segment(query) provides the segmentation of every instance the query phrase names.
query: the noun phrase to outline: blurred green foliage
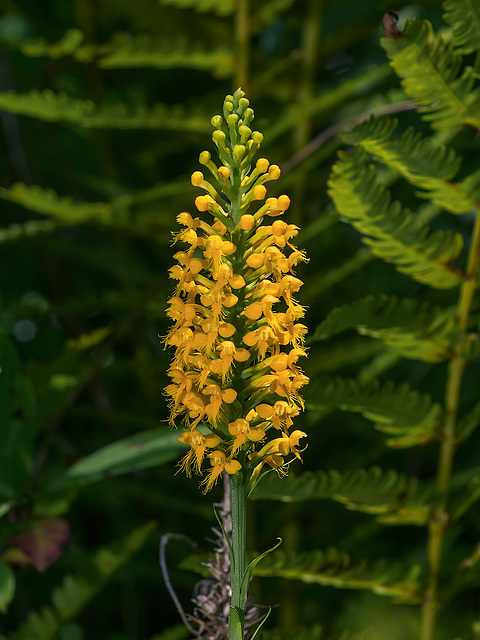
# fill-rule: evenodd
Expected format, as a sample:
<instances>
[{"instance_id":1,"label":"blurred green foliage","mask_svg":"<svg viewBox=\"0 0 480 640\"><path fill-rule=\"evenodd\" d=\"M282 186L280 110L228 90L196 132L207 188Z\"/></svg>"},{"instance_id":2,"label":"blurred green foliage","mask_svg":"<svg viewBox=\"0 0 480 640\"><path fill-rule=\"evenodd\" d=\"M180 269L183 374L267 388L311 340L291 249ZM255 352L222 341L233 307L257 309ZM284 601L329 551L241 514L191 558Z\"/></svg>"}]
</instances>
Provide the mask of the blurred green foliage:
<instances>
[{"instance_id":1,"label":"blurred green foliage","mask_svg":"<svg viewBox=\"0 0 480 640\"><path fill-rule=\"evenodd\" d=\"M200 151L211 148L209 120L220 108L224 95L241 84L256 112L255 126L266 135L262 152L284 172L270 195L291 195L290 221L302 227L298 242L311 258L301 273L312 332L335 306L355 302L368 295L394 294L447 307L456 303L456 292L430 291L372 255L353 228L341 224L327 194L327 181L343 129L364 116L398 111L402 131L412 124L423 134L430 129L409 104L379 42L383 13L399 9L401 23L416 15L447 31L439 2L419 0L415 3L371 0L268 0L248 6L244 0L71 0L0 0L0 199L0 368L0 561L0 637L9 639L114 640L170 640L186 638L157 564L159 535L168 532L186 533L207 552L209 531L214 522L210 496L202 496L194 482L174 473L181 446L166 426L167 408L162 394L169 358L158 338L168 331L164 308L170 291L171 237L177 213L192 209L196 192L189 182ZM369 429L354 397L359 387L347 386L352 412L332 411L340 402L312 397L302 428L309 433L309 447L304 456L304 470L326 473L317 503L284 498L285 505L263 499L251 504L249 549L267 549L280 534L286 558L305 550L307 567L318 548L342 548L353 558L385 556L425 568L425 510L436 465L436 447L386 448L383 435ZM325 625L298 637L321 638L346 627L358 632L371 626L397 640L416 637L416 610L362 590L338 591L304 577L302 582L266 578L252 583L257 600L275 607L267 624L291 635L299 625ZM376 340L350 332L311 347L307 373L313 379L326 375L357 376L361 385L384 373L430 395L423 416L443 398L447 365L427 361L410 362ZM447 575L463 560L472 587L479 587L474 549L480 534L480 520L466 508L465 519L447 532L444 570ZM31 548L11 541L53 518L69 524L72 539L61 538L46 570L35 568ZM441 637L474 637L478 597L473 589L454 601ZM461 180L478 168L478 139L469 128L439 131L436 139L463 157ZM170 577L187 612L197 576L177 566L190 549L173 542L169 547ZM421 210L422 221L468 240L472 217L444 215L439 202ZM403 181L392 167L381 166L376 177L407 207L418 210L417 185ZM476 480L478 433L456 458L458 496ZM381 506L394 499L407 524L387 529L380 523L393 514ZM461 407L469 410L478 398L478 383L473 375L462 390ZM347 478L376 490L376 502L362 505ZM48 621L26 616L54 598ZM464 425L465 433L472 433L478 421L478 406ZM402 580L415 591L416 577L404 572ZM467 37L464 51L479 72ZM34 544L37 553L51 542L47 536ZM412 499L410 517L403 510L406 493ZM385 480L377 468L397 470ZM403 489L389 492L389 479ZM412 409L418 407L402 386ZM317 381L320 396L328 386ZM417 476L420 488L405 478ZM353 471L369 468L366 477ZM48 551L39 554L48 565Z\"/></svg>"}]
</instances>

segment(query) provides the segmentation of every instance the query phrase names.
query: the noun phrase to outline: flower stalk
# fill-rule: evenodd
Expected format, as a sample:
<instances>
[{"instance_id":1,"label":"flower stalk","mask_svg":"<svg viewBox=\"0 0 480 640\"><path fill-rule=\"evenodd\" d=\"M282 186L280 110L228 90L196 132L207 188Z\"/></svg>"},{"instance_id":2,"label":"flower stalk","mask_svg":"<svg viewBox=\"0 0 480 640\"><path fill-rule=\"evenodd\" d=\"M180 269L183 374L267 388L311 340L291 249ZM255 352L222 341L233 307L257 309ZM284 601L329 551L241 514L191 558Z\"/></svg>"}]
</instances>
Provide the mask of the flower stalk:
<instances>
[{"instance_id":1,"label":"flower stalk","mask_svg":"<svg viewBox=\"0 0 480 640\"><path fill-rule=\"evenodd\" d=\"M209 181L200 170L192 174L192 185L205 191L194 200L199 217L183 211L176 219L185 228L174 235L174 242L185 246L173 255L177 262L169 271L177 285L166 312L173 322L164 344L176 348L168 374L172 381L164 390L170 401L170 421L173 427L180 421L184 429L178 440L190 447L178 465L189 477L194 473L203 477L201 485L207 493L224 473L230 476L232 517L230 638L243 638L249 572L245 567L246 512L247 494L268 466L284 476L294 458L301 459L299 445L306 433L292 429L293 419L304 407L299 391L308 381L297 362L306 355L303 344L306 327L300 322L306 310L294 299L303 284L293 272L297 264L306 261L305 254L291 243L299 228L280 219L291 203L287 195L268 199L265 184L280 177L280 169L264 158L253 161L264 136L250 127L254 114L242 89L224 100L223 114L212 117L213 138L220 164L216 164L207 150L200 154L199 161L211 175Z\"/></svg>"},{"instance_id":2,"label":"flower stalk","mask_svg":"<svg viewBox=\"0 0 480 640\"><path fill-rule=\"evenodd\" d=\"M232 528L230 575L231 579L231 607L229 621L229 640L243 640L244 635L245 605L242 600L242 581L245 574L246 542L246 521L247 503L246 484L242 473L238 473L231 476L230 485Z\"/></svg>"}]
</instances>

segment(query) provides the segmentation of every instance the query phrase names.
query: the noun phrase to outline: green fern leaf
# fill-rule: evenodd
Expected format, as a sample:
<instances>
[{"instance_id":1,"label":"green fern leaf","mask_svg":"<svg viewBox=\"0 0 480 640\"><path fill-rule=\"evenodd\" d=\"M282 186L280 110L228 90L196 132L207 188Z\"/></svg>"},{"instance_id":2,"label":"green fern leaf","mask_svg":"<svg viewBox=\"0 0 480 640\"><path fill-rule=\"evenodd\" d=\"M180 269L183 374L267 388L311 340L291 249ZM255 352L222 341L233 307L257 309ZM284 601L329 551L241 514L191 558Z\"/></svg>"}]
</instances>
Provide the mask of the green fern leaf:
<instances>
[{"instance_id":1,"label":"green fern leaf","mask_svg":"<svg viewBox=\"0 0 480 640\"><path fill-rule=\"evenodd\" d=\"M102 47L107 53L98 60L98 66L108 69L138 67L171 68L185 67L202 70L210 71L217 77L225 78L231 76L234 70L234 58L231 50L226 47L219 47L210 51L201 43L193 43L187 40L172 39L159 41L156 36L146 35L133 37L128 34L117 34L111 43Z\"/></svg>"},{"instance_id":2,"label":"green fern leaf","mask_svg":"<svg viewBox=\"0 0 480 640\"><path fill-rule=\"evenodd\" d=\"M264 577L279 577L300 580L309 584L318 584L350 589L368 589L379 595L394 597L396 601L413 604L420 601L418 576L420 572L419 566L415 566L406 570L402 565L385 560L378 560L370 565L366 560L352 561L347 554L334 548L330 548L325 552L318 550L297 554L289 554L279 550L264 558L255 569L255 576Z\"/></svg>"},{"instance_id":3,"label":"green fern leaf","mask_svg":"<svg viewBox=\"0 0 480 640\"><path fill-rule=\"evenodd\" d=\"M251 497L257 500L277 500L283 502L299 502L322 499L331 499L344 505L347 509L375 515L379 522L392 525L412 525L423 526L427 523L430 510L429 502L433 489L429 487L419 487L418 480L399 474L393 469L384 472L380 467L376 466L366 469L341 472L335 470L307 472L299 476L291 475L285 478L280 478L274 473L267 474L258 485Z\"/></svg>"},{"instance_id":4,"label":"green fern leaf","mask_svg":"<svg viewBox=\"0 0 480 640\"><path fill-rule=\"evenodd\" d=\"M143 547L156 525L151 522L135 530L120 543L109 549L101 549L93 559L84 577L72 576L67 576L62 585L53 590L51 605L43 607L40 611L30 613L25 623L21 625L19 629L9 636L9 640L54 640L63 626L75 617L116 572L136 553Z\"/></svg>"},{"instance_id":5,"label":"green fern leaf","mask_svg":"<svg viewBox=\"0 0 480 640\"><path fill-rule=\"evenodd\" d=\"M332 634L331 630L320 625L315 625L312 627L297 627L293 629L280 629L262 630L259 640L292 640L293 637L296 640L380 640L374 631L363 631L359 633L354 633L347 631Z\"/></svg>"},{"instance_id":6,"label":"green fern leaf","mask_svg":"<svg viewBox=\"0 0 480 640\"><path fill-rule=\"evenodd\" d=\"M425 139L411 127L398 139L392 140L391 136L397 127L398 120L390 118L376 118L372 116L355 127L343 136L347 143L359 145L387 165L396 170L412 184L427 191L416 193L420 197L429 198L444 209L456 214L466 213L478 207L480 196L480 187L479 180L466 180L456 183L452 182L460 166L461 160L452 149L434 145L432 139Z\"/></svg>"},{"instance_id":7,"label":"green fern leaf","mask_svg":"<svg viewBox=\"0 0 480 640\"><path fill-rule=\"evenodd\" d=\"M462 62L461 56L453 50L452 45L435 36L430 22L417 19L407 21L400 37L394 39L382 38L381 42L390 59L390 64L402 79L402 84L408 96L414 99L416 105L425 107L422 111L423 118L432 122L432 127L439 129L449 129L461 127L468 124L480 130L480 88L474 87L475 79L475 71L468 66L461 70Z\"/></svg>"},{"instance_id":8,"label":"green fern leaf","mask_svg":"<svg viewBox=\"0 0 480 640\"><path fill-rule=\"evenodd\" d=\"M39 234L45 233L49 233L56 230L61 226L58 222L51 220L30 220L21 224L12 224L7 227L0 229L0 243L14 241L28 238L32 238Z\"/></svg>"},{"instance_id":9,"label":"green fern leaf","mask_svg":"<svg viewBox=\"0 0 480 640\"><path fill-rule=\"evenodd\" d=\"M285 631L278 629L262 631L261 636L261 640L289 640L294 637L297 640L322 640L325 636L325 631L323 627L319 625L315 625L314 627L304 628L306 627L298 628L293 630Z\"/></svg>"},{"instance_id":10,"label":"green fern leaf","mask_svg":"<svg viewBox=\"0 0 480 640\"><path fill-rule=\"evenodd\" d=\"M292 640L293 637L296 640L379 640L379 638L367 632L355 633L354 634L347 632L336 633L332 635L331 630L323 628L320 624L309 627L297 627L293 629L286 630L277 628L277 629L261 631L260 640Z\"/></svg>"},{"instance_id":11,"label":"green fern leaf","mask_svg":"<svg viewBox=\"0 0 480 640\"><path fill-rule=\"evenodd\" d=\"M480 399L473 407L459 422L457 428L457 442L462 442L468 439L472 434L480 425Z\"/></svg>"},{"instance_id":12,"label":"green fern leaf","mask_svg":"<svg viewBox=\"0 0 480 640\"><path fill-rule=\"evenodd\" d=\"M49 57L53 59L57 59L65 56L72 55L81 47L85 36L79 29L73 28L68 30L58 42L54 43L47 42L44 38L40 38L21 40L16 40L8 42L8 44L18 49L25 55L29 57Z\"/></svg>"},{"instance_id":13,"label":"green fern leaf","mask_svg":"<svg viewBox=\"0 0 480 640\"><path fill-rule=\"evenodd\" d=\"M92 220L105 223L111 220L113 211L110 204L101 202L96 203L76 202L71 197L60 197L51 189L47 189L34 185L28 186L22 183L16 183L9 189L0 188L0 198L17 203L34 212L49 216L55 220L68 224L77 224Z\"/></svg>"},{"instance_id":14,"label":"green fern leaf","mask_svg":"<svg viewBox=\"0 0 480 640\"><path fill-rule=\"evenodd\" d=\"M173 6L180 9L192 9L198 12L212 12L222 16L226 16L232 14L236 8L236 0L157 0L157 3L168 6Z\"/></svg>"},{"instance_id":15,"label":"green fern leaf","mask_svg":"<svg viewBox=\"0 0 480 640\"><path fill-rule=\"evenodd\" d=\"M385 444L396 448L413 446L430 442L436 439L438 425L442 415L442 407L437 403L432 403L430 396L411 389L407 383L397 385L390 381L380 385L378 381L362 384L351 378L316 378L309 386L304 395L305 400L309 409L339 408L346 411L359 412L374 423L375 428L394 437L387 440Z\"/></svg>"},{"instance_id":16,"label":"green fern leaf","mask_svg":"<svg viewBox=\"0 0 480 640\"><path fill-rule=\"evenodd\" d=\"M445 231L429 233L429 229L425 224L420 226L412 213L403 209L398 202L391 203L391 195L377 180L374 165L367 164L368 154L359 146L351 156L339 151L339 161L333 166L329 182L329 193L340 215L347 219L357 230L370 236L363 240L376 256L394 264L397 270L424 284L443 289L458 286L462 281L461 273L451 263L462 252L463 244L461 235Z\"/></svg>"},{"instance_id":17,"label":"green fern leaf","mask_svg":"<svg viewBox=\"0 0 480 640\"><path fill-rule=\"evenodd\" d=\"M204 114L189 112L181 105L168 106L161 103L148 107L142 105L130 106L122 103L115 105L97 105L92 101L72 98L61 92L57 93L50 90L39 91L33 90L24 94L11 91L0 93L0 109L21 115L28 116L51 122L65 122L88 128L151 129L169 129L201 133L210 132L209 119Z\"/></svg>"},{"instance_id":18,"label":"green fern leaf","mask_svg":"<svg viewBox=\"0 0 480 640\"><path fill-rule=\"evenodd\" d=\"M265 26L270 24L295 3L295 0L271 0L258 3L252 20L255 26L255 33L261 31Z\"/></svg>"},{"instance_id":19,"label":"green fern leaf","mask_svg":"<svg viewBox=\"0 0 480 640\"><path fill-rule=\"evenodd\" d=\"M479 50L480 36L480 6L477 0L445 0L442 5L446 12L443 17L446 23L451 25L453 33L453 43L459 52L466 54L474 53Z\"/></svg>"},{"instance_id":20,"label":"green fern leaf","mask_svg":"<svg viewBox=\"0 0 480 640\"><path fill-rule=\"evenodd\" d=\"M180 625L176 625L167 629L161 633L154 636L149 640L187 640L190 634L187 628L182 624Z\"/></svg>"},{"instance_id":21,"label":"green fern leaf","mask_svg":"<svg viewBox=\"0 0 480 640\"><path fill-rule=\"evenodd\" d=\"M453 346L459 337L453 317L438 307L433 307L428 303L410 299L399 299L394 296L380 295L382 296L368 296L356 302L339 307L333 310L321 324L317 326L311 340L324 340L354 327L360 334L370 335L382 341L404 357L431 362L441 361L450 357Z\"/></svg>"}]
</instances>

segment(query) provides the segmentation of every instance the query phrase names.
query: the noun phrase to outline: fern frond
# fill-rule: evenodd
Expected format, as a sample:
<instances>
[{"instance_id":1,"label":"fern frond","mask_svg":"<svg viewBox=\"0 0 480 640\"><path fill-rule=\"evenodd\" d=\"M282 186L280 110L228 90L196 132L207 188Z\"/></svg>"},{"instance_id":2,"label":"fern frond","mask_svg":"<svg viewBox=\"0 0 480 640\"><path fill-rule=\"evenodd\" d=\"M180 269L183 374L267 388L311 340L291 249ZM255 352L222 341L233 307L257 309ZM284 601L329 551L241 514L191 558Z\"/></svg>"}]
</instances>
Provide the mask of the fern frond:
<instances>
[{"instance_id":1,"label":"fern frond","mask_svg":"<svg viewBox=\"0 0 480 640\"><path fill-rule=\"evenodd\" d=\"M190 634L187 628L182 624L170 627L161 633L154 636L149 640L187 640Z\"/></svg>"},{"instance_id":2,"label":"fern frond","mask_svg":"<svg viewBox=\"0 0 480 640\"><path fill-rule=\"evenodd\" d=\"M375 428L394 437L387 440L386 444L395 448L413 446L430 442L436 439L436 432L442 413L442 407L437 403L433 403L430 396L414 390L406 383L398 385L389 380L382 385L377 381L364 384L349 378L316 378L309 386L304 395L308 409L338 408L348 411L361 413L365 417L374 422Z\"/></svg>"},{"instance_id":3,"label":"fern frond","mask_svg":"<svg viewBox=\"0 0 480 640\"><path fill-rule=\"evenodd\" d=\"M392 525L413 525L422 526L427 523L430 509L429 500L433 491L431 487L420 487L417 479L398 474L393 468L384 472L380 467L376 466L366 469L341 472L336 470L305 472L299 476L291 475L285 478L280 478L274 473L267 474L257 486L251 498L258 500L277 500L283 502L299 502L323 499L331 499L344 505L347 509L375 515L380 522Z\"/></svg>"},{"instance_id":4,"label":"fern frond","mask_svg":"<svg viewBox=\"0 0 480 640\"><path fill-rule=\"evenodd\" d=\"M82 576L66 576L61 586L53 589L51 606L45 606L39 611L30 613L25 623L20 626L18 630L9 636L9 640L54 640L62 628L67 623L80 613L80 612L113 575L117 571L136 553L143 547L156 525L151 522L131 532L121 543L111 548L101 549L95 556Z\"/></svg>"},{"instance_id":5,"label":"fern frond","mask_svg":"<svg viewBox=\"0 0 480 640\"><path fill-rule=\"evenodd\" d=\"M75 201L70 197L59 197L52 189L44 188L34 185L29 186L22 183L16 183L9 189L0 188L0 198L17 203L34 212L49 216L54 219L67 224L77 224L92 220L105 223L111 220L113 211L110 204L101 202L93 203Z\"/></svg>"},{"instance_id":6,"label":"fern frond","mask_svg":"<svg viewBox=\"0 0 480 640\"><path fill-rule=\"evenodd\" d=\"M159 43L158 36L144 35L132 37L128 34L117 34L111 43L101 48L108 52L97 61L98 67L111 69L115 68L150 67L162 69L184 67L210 71L217 77L223 78L231 76L234 70L234 60L232 51L225 46L221 46L210 50L203 44L177 38L169 40L162 39Z\"/></svg>"},{"instance_id":7,"label":"fern frond","mask_svg":"<svg viewBox=\"0 0 480 640\"><path fill-rule=\"evenodd\" d=\"M65 122L88 128L151 129L168 129L202 133L210 131L209 119L202 114L190 113L181 105L168 106L159 102L151 107L141 106L132 106L121 103L114 105L97 105L92 101L72 98L62 92L56 93L50 90L39 91L33 90L26 93L19 93L12 91L0 93L0 109L21 115L28 116L51 122Z\"/></svg>"},{"instance_id":8,"label":"fern frond","mask_svg":"<svg viewBox=\"0 0 480 640\"><path fill-rule=\"evenodd\" d=\"M12 224L5 228L0 229L0 243L8 242L26 238L32 238L39 234L52 232L61 226L57 221L49 220L30 220L20 224Z\"/></svg>"},{"instance_id":9,"label":"fern frond","mask_svg":"<svg viewBox=\"0 0 480 640\"><path fill-rule=\"evenodd\" d=\"M49 57L53 59L57 59L64 56L73 55L82 45L84 38L83 32L75 28L73 28L66 31L62 38L57 43L50 43L43 38L28 39L22 40L15 40L7 43L21 51L25 55L31 57Z\"/></svg>"},{"instance_id":10,"label":"fern frond","mask_svg":"<svg viewBox=\"0 0 480 640\"><path fill-rule=\"evenodd\" d=\"M324 628L320 625L316 625L309 627L299 627L287 630L281 629L266 630L261 632L260 640L292 640L293 637L296 640L379 640L378 636L373 635L369 632L353 633L344 631L340 633L336 633L332 635L331 630Z\"/></svg>"},{"instance_id":11,"label":"fern frond","mask_svg":"<svg viewBox=\"0 0 480 640\"><path fill-rule=\"evenodd\" d=\"M83 43L84 35L79 29L69 29L57 43L48 43L44 38L13 41L10 45L16 47L25 55L31 57L46 56L55 59L72 54L77 61L89 63L97 59L97 65L102 68L123 68L150 67L163 69L183 67L211 71L216 77L223 78L231 76L235 67L232 51L225 46L209 49L201 42L193 42L189 40L176 38L169 39L163 38L159 41L158 37L148 34L132 35L128 33L117 33L110 42L103 44Z\"/></svg>"},{"instance_id":12,"label":"fern frond","mask_svg":"<svg viewBox=\"0 0 480 640\"><path fill-rule=\"evenodd\" d=\"M452 347L458 339L454 318L439 307L433 307L428 303L410 299L400 299L394 296L381 295L379 296L368 296L357 301L334 309L316 329L311 339L312 341L325 339L354 328L361 334L369 335L382 341L404 357L431 362L441 361L450 357Z\"/></svg>"},{"instance_id":13,"label":"fern frond","mask_svg":"<svg viewBox=\"0 0 480 640\"><path fill-rule=\"evenodd\" d=\"M457 432L456 436L457 442L462 442L468 439L470 436L480 424L480 399L473 407L459 422L457 428Z\"/></svg>"},{"instance_id":14,"label":"fern frond","mask_svg":"<svg viewBox=\"0 0 480 640\"><path fill-rule=\"evenodd\" d=\"M379 560L369 565L366 560L352 561L347 554L334 548L330 548L324 552L319 550L296 554L291 554L278 550L262 559L255 569L254 575L261 577L280 577L299 580L311 584L318 584L350 589L367 589L379 595L389 596L400 602L413 604L420 601L418 577L421 569L417 566L405 569L402 565L385 560Z\"/></svg>"},{"instance_id":15,"label":"fern frond","mask_svg":"<svg viewBox=\"0 0 480 640\"><path fill-rule=\"evenodd\" d=\"M270 24L295 3L295 0L269 0L258 4L258 6L252 18L255 33L261 30L264 26Z\"/></svg>"},{"instance_id":16,"label":"fern frond","mask_svg":"<svg viewBox=\"0 0 480 640\"><path fill-rule=\"evenodd\" d=\"M414 99L416 105L425 107L422 111L422 118L432 122L432 127L439 129L452 129L461 127L468 124L480 130L480 89L475 86L475 73L471 66L461 69L462 57L454 51L452 45L435 36L430 22L418 19L408 20L400 37L394 39L382 38L381 42L390 59L390 64L402 79L402 84L408 96Z\"/></svg>"},{"instance_id":17,"label":"fern frond","mask_svg":"<svg viewBox=\"0 0 480 640\"><path fill-rule=\"evenodd\" d=\"M173 6L180 9L192 9L198 12L212 12L222 16L226 16L232 14L236 8L236 0L156 0L160 5Z\"/></svg>"},{"instance_id":18,"label":"fern frond","mask_svg":"<svg viewBox=\"0 0 480 640\"><path fill-rule=\"evenodd\" d=\"M388 166L395 169L412 184L427 191L415 194L421 197L428 198L443 208L455 214L466 213L478 207L480 202L480 187L479 180L464 180L457 183L452 182L461 164L461 158L455 154L453 149L434 145L431 139L425 139L411 127L398 139L392 140L391 137L399 122L392 118L377 118L373 116L355 127L343 136L347 143L358 145L375 156Z\"/></svg>"},{"instance_id":19,"label":"fern frond","mask_svg":"<svg viewBox=\"0 0 480 640\"><path fill-rule=\"evenodd\" d=\"M320 625L314 625L316 626L306 628L304 627L286 631L279 629L267 630L262 632L261 636L261 640L289 640L293 637L297 640L322 640L326 636L324 628Z\"/></svg>"},{"instance_id":20,"label":"fern frond","mask_svg":"<svg viewBox=\"0 0 480 640\"><path fill-rule=\"evenodd\" d=\"M329 193L340 215L345 218L359 231L370 236L363 239L375 255L393 264L398 271L408 275L417 281L435 288L447 289L457 286L462 282L461 273L450 263L460 255L463 245L462 236L448 231L438 231L430 233L427 224L419 225L418 221L412 213L402 208L399 202L391 202L391 194L377 180L374 164L367 164L368 153L359 146L350 156L340 150L339 158L333 167L329 182Z\"/></svg>"},{"instance_id":21,"label":"fern frond","mask_svg":"<svg viewBox=\"0 0 480 640\"><path fill-rule=\"evenodd\" d=\"M446 12L443 17L446 23L451 25L453 33L453 44L460 53L469 54L479 50L480 36L480 6L476 0L444 0L443 7Z\"/></svg>"}]
</instances>

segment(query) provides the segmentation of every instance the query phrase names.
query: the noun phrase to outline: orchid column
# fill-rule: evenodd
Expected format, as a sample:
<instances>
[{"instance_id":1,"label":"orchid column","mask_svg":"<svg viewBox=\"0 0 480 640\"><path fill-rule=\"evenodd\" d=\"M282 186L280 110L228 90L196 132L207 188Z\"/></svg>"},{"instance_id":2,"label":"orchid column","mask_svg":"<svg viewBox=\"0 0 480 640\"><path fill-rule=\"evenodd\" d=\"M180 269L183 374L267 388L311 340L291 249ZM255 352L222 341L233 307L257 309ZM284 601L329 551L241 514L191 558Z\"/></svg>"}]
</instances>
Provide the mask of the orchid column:
<instances>
[{"instance_id":1,"label":"orchid column","mask_svg":"<svg viewBox=\"0 0 480 640\"><path fill-rule=\"evenodd\" d=\"M209 491L224 472L230 475L232 510L230 640L244 639L244 618L250 572L245 567L246 499L266 465L285 475L292 460L300 457L299 440L307 435L290 427L304 405L298 390L309 381L296 363L305 353L302 342L307 329L301 322L305 309L293 298L303 284L294 274L294 267L307 258L291 242L299 228L280 219L291 203L286 195L266 199L266 183L280 177L280 169L263 158L253 161L263 139L262 134L249 128L255 114L240 88L224 100L223 114L212 117L213 138L220 162L218 167L207 150L200 154L200 162L211 175L209 182L199 170L192 174L192 184L207 192L196 197L195 204L202 217L193 217L185 211L176 218L185 228L175 235L175 242L186 246L174 255L178 263L170 269L170 277L179 281L166 313L174 321L164 343L175 347L175 355L168 373L172 381L165 389L170 401L172 426L181 417L184 431L179 439L191 447L179 464L187 474L203 475L204 492Z\"/></svg>"}]
</instances>

